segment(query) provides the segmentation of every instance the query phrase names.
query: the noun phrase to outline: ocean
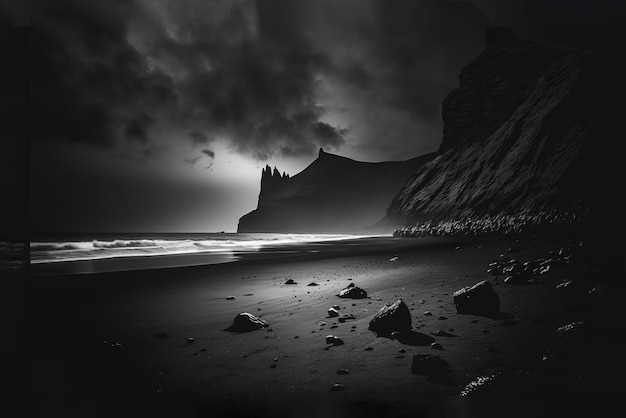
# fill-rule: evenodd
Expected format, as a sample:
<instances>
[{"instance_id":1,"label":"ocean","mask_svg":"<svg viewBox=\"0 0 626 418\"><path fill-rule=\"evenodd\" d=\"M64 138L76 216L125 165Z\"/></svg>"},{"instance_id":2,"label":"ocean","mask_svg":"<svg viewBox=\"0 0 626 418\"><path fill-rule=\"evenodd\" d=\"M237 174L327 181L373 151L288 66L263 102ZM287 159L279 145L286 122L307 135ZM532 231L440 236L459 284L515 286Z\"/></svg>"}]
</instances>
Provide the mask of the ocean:
<instances>
[{"instance_id":1,"label":"ocean","mask_svg":"<svg viewBox=\"0 0 626 418\"><path fill-rule=\"evenodd\" d=\"M364 238L371 236L336 234L292 234L258 233L243 234L235 233L205 233L191 234L108 234L58 235L37 237L30 244L30 269L37 274L88 273L123 270L156 268L219 263L236 261L246 254L269 250L276 252L303 251L302 245ZM314 252L319 251L309 246L306 251Z\"/></svg>"}]
</instances>

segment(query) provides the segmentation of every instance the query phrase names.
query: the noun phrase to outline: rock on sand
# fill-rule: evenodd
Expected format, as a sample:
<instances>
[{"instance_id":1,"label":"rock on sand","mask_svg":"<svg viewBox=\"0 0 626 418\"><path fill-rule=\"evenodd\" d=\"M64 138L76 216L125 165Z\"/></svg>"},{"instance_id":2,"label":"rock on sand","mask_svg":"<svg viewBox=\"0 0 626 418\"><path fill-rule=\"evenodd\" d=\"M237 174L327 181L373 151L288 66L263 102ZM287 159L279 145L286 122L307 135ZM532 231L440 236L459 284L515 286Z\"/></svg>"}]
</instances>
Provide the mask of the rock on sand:
<instances>
[{"instance_id":1,"label":"rock on sand","mask_svg":"<svg viewBox=\"0 0 626 418\"><path fill-rule=\"evenodd\" d=\"M351 284L339 292L338 297L345 298L360 299L367 298L367 292L364 290L354 285L354 283L351 283Z\"/></svg>"},{"instance_id":2,"label":"rock on sand","mask_svg":"<svg viewBox=\"0 0 626 418\"><path fill-rule=\"evenodd\" d=\"M471 314L487 316L493 316L499 313L500 309L500 301L498 296L495 292L490 282L485 281L481 281L472 286L468 286L456 291L453 296L458 313L467 314Z\"/></svg>"},{"instance_id":3,"label":"rock on sand","mask_svg":"<svg viewBox=\"0 0 626 418\"><path fill-rule=\"evenodd\" d=\"M238 332L248 332L267 327L268 325L266 321L262 320L247 312L244 312L237 315L234 320L232 325L225 331Z\"/></svg>"},{"instance_id":4,"label":"rock on sand","mask_svg":"<svg viewBox=\"0 0 626 418\"><path fill-rule=\"evenodd\" d=\"M399 298L395 303L382 307L369 324L369 329L380 336L389 336L394 332L410 331L412 326L412 322L409 309L405 303Z\"/></svg>"}]
</instances>

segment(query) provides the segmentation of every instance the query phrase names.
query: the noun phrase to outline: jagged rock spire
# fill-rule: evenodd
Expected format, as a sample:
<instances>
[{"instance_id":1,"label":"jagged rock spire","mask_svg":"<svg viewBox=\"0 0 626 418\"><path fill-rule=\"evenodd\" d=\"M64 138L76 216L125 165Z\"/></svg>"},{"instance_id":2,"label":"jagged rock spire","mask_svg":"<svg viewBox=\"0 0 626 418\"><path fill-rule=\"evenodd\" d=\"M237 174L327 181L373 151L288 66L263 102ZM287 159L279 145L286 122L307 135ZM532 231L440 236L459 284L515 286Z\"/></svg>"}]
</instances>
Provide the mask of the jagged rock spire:
<instances>
[{"instance_id":1,"label":"jagged rock spire","mask_svg":"<svg viewBox=\"0 0 626 418\"><path fill-rule=\"evenodd\" d=\"M289 175L285 172L281 174L275 166L273 168L268 165L262 170L261 183L261 188L259 198L259 202L266 196L276 190L284 181L289 179Z\"/></svg>"}]
</instances>

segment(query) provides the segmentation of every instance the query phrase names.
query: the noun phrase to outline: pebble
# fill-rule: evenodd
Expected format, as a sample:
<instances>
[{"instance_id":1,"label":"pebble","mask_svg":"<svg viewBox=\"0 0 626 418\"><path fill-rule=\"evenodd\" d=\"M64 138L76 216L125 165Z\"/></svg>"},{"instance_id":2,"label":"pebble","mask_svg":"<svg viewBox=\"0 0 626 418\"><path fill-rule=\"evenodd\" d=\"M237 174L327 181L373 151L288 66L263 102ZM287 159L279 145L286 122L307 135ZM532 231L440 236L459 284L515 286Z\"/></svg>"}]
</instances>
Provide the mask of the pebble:
<instances>
[{"instance_id":1,"label":"pebble","mask_svg":"<svg viewBox=\"0 0 626 418\"><path fill-rule=\"evenodd\" d=\"M330 390L333 391L341 391L345 390L345 387L341 384L337 383L333 385Z\"/></svg>"},{"instance_id":2,"label":"pebble","mask_svg":"<svg viewBox=\"0 0 626 418\"><path fill-rule=\"evenodd\" d=\"M293 280L294 279L289 279L284 283L287 285L294 285L298 283Z\"/></svg>"},{"instance_id":3,"label":"pebble","mask_svg":"<svg viewBox=\"0 0 626 418\"><path fill-rule=\"evenodd\" d=\"M229 296L225 299L228 300L234 300L237 298L234 296Z\"/></svg>"},{"instance_id":4,"label":"pebble","mask_svg":"<svg viewBox=\"0 0 626 418\"><path fill-rule=\"evenodd\" d=\"M433 315L430 311L426 311L422 314L425 316L431 316Z\"/></svg>"},{"instance_id":5,"label":"pebble","mask_svg":"<svg viewBox=\"0 0 626 418\"><path fill-rule=\"evenodd\" d=\"M566 280L561 283L559 283L556 287L557 289L561 288L565 288L571 285L574 282L571 280Z\"/></svg>"},{"instance_id":6,"label":"pebble","mask_svg":"<svg viewBox=\"0 0 626 418\"><path fill-rule=\"evenodd\" d=\"M191 337L190 337L186 339L186 342L189 344L193 343L195 340L195 338Z\"/></svg>"},{"instance_id":7,"label":"pebble","mask_svg":"<svg viewBox=\"0 0 626 418\"><path fill-rule=\"evenodd\" d=\"M440 343L434 342L432 343L431 344L431 348L439 350L443 350L443 347Z\"/></svg>"},{"instance_id":8,"label":"pebble","mask_svg":"<svg viewBox=\"0 0 626 418\"><path fill-rule=\"evenodd\" d=\"M344 368L337 370L337 374L344 375L349 374L349 370L348 370Z\"/></svg>"},{"instance_id":9,"label":"pebble","mask_svg":"<svg viewBox=\"0 0 626 418\"><path fill-rule=\"evenodd\" d=\"M331 344L335 346L342 345L344 344L343 340L337 337L332 335L328 335L327 337L326 335L326 342L327 344Z\"/></svg>"},{"instance_id":10,"label":"pebble","mask_svg":"<svg viewBox=\"0 0 626 418\"><path fill-rule=\"evenodd\" d=\"M354 315L350 314L345 314L341 316L338 319L339 322L342 323L348 320L355 319L356 319Z\"/></svg>"}]
</instances>

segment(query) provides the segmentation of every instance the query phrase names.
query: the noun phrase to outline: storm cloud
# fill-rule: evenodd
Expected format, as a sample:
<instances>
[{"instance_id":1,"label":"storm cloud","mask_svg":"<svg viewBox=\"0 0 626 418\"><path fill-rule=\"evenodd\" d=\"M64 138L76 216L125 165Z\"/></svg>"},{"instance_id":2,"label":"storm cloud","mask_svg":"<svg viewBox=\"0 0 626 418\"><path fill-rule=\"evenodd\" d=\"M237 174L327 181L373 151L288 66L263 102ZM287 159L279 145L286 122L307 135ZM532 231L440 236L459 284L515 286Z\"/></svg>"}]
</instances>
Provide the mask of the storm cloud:
<instances>
[{"instance_id":1,"label":"storm cloud","mask_svg":"<svg viewBox=\"0 0 626 418\"><path fill-rule=\"evenodd\" d=\"M371 139L365 134L373 129L352 130L356 125L369 123L361 117L382 107L380 114L401 113L437 130L441 97L454 85L456 72L480 46L485 20L470 3L459 6L454 2L425 0L361 1L300 0L214 1L117 0L104 3L74 0L36 1L32 35L33 85L32 108L36 123L33 134L35 140L63 140L123 149L129 141L135 149L183 140L199 147L216 139L227 142L232 150L261 160L276 156L311 156L321 147L338 150L348 144L386 140L375 128ZM412 122L395 126L408 143L417 141ZM454 36L446 29L455 24Z\"/></svg>"}]
</instances>

